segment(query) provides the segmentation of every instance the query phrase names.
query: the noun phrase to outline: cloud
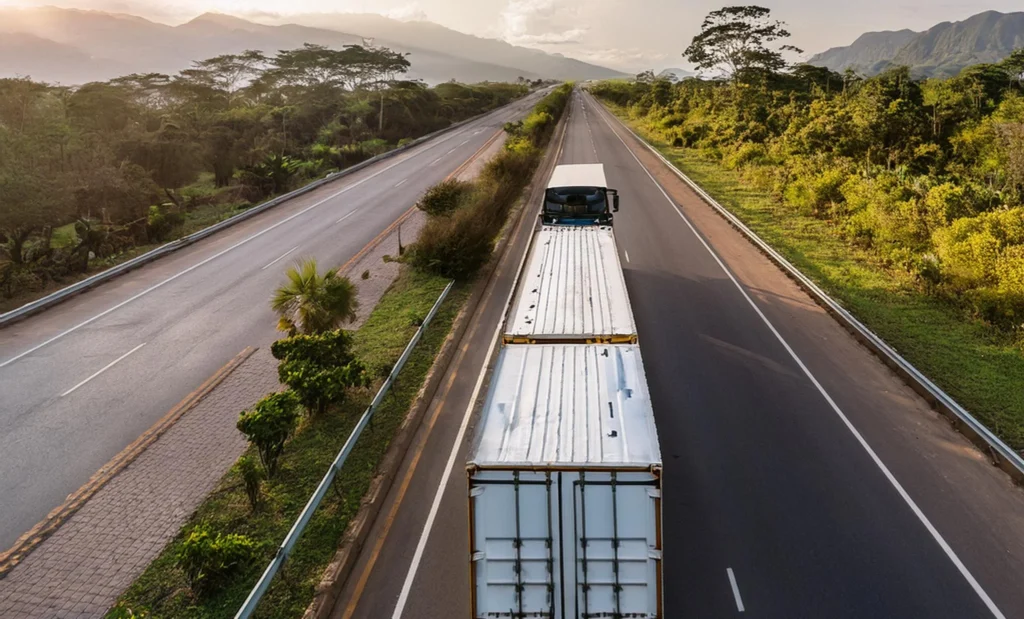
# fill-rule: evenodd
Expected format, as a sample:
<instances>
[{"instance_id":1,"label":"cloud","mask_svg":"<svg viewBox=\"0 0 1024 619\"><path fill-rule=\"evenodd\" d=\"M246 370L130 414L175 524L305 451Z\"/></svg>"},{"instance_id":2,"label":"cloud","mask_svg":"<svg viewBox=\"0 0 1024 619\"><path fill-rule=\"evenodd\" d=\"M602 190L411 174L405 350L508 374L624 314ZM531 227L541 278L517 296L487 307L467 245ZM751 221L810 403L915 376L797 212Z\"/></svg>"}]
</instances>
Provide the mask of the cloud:
<instances>
[{"instance_id":1,"label":"cloud","mask_svg":"<svg viewBox=\"0 0 1024 619\"><path fill-rule=\"evenodd\" d=\"M559 3L555 0L509 0L501 14L503 25L502 38L513 44L532 45L557 45L578 42L589 29L580 25L578 8L569 6L564 2Z\"/></svg>"},{"instance_id":2,"label":"cloud","mask_svg":"<svg viewBox=\"0 0 1024 619\"><path fill-rule=\"evenodd\" d=\"M401 21L428 21L429 18L427 14L417 2L411 2L406 4L389 10L382 13L387 17Z\"/></svg>"}]
</instances>

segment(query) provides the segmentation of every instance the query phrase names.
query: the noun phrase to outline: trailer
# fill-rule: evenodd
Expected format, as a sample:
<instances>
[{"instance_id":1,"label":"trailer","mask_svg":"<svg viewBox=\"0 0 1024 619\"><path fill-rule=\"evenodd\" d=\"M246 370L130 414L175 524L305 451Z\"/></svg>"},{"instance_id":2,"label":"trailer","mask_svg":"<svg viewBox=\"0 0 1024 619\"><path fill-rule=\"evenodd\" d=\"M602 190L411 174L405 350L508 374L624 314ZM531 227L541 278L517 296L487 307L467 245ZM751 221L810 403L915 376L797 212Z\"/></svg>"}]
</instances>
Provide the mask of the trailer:
<instances>
[{"instance_id":1,"label":"trailer","mask_svg":"<svg viewBox=\"0 0 1024 619\"><path fill-rule=\"evenodd\" d=\"M506 343L635 343L637 339L635 324L612 228L608 226L542 226L531 239L529 253L505 321L502 339Z\"/></svg>"},{"instance_id":2,"label":"trailer","mask_svg":"<svg viewBox=\"0 0 1024 619\"><path fill-rule=\"evenodd\" d=\"M578 619L604 617L662 618L662 566L661 455L639 347L634 344L527 344L502 347L468 463L472 617Z\"/></svg>"}]
</instances>

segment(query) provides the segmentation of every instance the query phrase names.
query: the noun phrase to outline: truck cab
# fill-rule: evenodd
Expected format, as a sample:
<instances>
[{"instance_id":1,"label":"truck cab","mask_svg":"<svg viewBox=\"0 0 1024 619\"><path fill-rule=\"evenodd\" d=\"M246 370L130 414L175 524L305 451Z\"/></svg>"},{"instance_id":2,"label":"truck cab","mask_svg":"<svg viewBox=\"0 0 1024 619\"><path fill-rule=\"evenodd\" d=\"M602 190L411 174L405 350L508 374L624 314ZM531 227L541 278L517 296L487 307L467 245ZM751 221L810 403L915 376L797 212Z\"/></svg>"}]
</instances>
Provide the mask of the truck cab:
<instances>
[{"instance_id":1,"label":"truck cab","mask_svg":"<svg viewBox=\"0 0 1024 619\"><path fill-rule=\"evenodd\" d=\"M607 188L603 164L571 164L556 166L546 189L541 218L543 223L549 225L612 225L613 213L619 210L619 200L617 190Z\"/></svg>"}]
</instances>

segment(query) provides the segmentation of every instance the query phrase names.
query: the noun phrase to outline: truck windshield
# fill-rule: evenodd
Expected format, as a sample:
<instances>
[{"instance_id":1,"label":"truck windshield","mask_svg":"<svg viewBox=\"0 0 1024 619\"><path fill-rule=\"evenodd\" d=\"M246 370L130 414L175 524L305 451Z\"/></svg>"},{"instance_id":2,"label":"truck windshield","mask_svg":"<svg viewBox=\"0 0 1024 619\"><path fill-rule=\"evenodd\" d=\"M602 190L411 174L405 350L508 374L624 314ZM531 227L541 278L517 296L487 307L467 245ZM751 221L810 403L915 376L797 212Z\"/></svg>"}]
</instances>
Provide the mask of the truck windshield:
<instances>
[{"instance_id":1,"label":"truck windshield","mask_svg":"<svg viewBox=\"0 0 1024 619\"><path fill-rule=\"evenodd\" d=\"M607 211L607 201L604 189L591 187L568 187L566 188L550 188L546 190L545 205L545 212L554 213L565 215L601 215Z\"/></svg>"}]
</instances>

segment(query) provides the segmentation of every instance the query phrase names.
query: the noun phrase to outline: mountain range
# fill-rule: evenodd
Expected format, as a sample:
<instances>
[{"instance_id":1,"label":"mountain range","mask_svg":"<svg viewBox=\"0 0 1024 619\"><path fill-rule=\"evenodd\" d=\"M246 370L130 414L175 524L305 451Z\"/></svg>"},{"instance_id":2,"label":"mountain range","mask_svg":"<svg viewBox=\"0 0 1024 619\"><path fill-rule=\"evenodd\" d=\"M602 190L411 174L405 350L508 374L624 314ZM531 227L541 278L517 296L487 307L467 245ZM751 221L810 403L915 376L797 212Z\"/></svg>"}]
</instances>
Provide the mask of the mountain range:
<instances>
[{"instance_id":1,"label":"mountain range","mask_svg":"<svg viewBox=\"0 0 1024 619\"><path fill-rule=\"evenodd\" d=\"M619 72L566 57L465 34L426 21L404 22L377 15L343 14L312 14L293 16L288 23L265 24L218 13L207 13L179 26L169 26L131 15L50 7L30 8L0 8L0 77L29 76L33 79L70 85L106 79L137 72L174 73L189 66L194 61L253 48L270 53L311 43L335 47L363 43L364 38L373 38L373 44L408 53L411 66L408 77L434 84L454 79L461 82L514 81L520 77L531 79L598 79L620 76Z\"/></svg>"},{"instance_id":2,"label":"mountain range","mask_svg":"<svg viewBox=\"0 0 1024 619\"><path fill-rule=\"evenodd\" d=\"M866 33L849 46L833 48L811 58L808 63L838 71L850 69L873 76L891 66L909 66L915 75L930 77L947 77L958 74L964 67L975 64L997 62L1007 57L1015 49L1024 48L1024 12L1004 13L989 11L971 17L963 21L941 23L924 32L908 30Z\"/></svg>"}]
</instances>

